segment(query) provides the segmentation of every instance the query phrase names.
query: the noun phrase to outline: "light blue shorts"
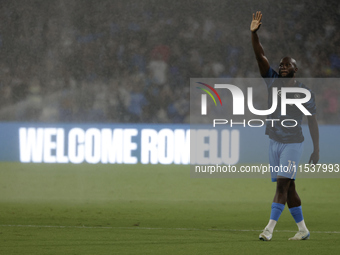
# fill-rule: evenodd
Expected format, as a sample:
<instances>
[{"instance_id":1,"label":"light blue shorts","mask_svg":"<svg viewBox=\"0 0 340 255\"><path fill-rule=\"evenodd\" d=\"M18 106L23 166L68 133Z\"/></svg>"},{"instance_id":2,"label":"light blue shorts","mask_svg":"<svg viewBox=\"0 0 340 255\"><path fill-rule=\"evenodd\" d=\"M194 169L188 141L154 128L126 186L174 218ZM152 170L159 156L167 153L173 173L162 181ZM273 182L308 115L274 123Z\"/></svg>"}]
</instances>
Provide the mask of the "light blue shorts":
<instances>
[{"instance_id":1,"label":"light blue shorts","mask_svg":"<svg viewBox=\"0 0 340 255\"><path fill-rule=\"evenodd\" d=\"M303 151L303 143L290 143L286 144L278 142L274 140L270 139L269 150L269 161L272 181L276 183L278 176L293 179L295 180L296 174L298 169L298 165Z\"/></svg>"}]
</instances>

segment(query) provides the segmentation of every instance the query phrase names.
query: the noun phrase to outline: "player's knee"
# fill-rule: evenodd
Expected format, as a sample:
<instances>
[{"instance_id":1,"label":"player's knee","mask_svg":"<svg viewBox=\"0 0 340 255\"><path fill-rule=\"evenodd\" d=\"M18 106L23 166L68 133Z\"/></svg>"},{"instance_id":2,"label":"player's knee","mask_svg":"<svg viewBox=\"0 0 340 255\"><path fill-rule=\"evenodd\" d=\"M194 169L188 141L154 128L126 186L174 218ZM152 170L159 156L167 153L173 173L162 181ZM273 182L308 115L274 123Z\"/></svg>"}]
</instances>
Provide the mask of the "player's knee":
<instances>
[{"instance_id":1,"label":"player's knee","mask_svg":"<svg viewBox=\"0 0 340 255\"><path fill-rule=\"evenodd\" d=\"M287 194L290 189L291 186L289 182L292 181L288 179L284 179L277 182L277 187L276 192L279 194ZM294 188L295 190L295 187Z\"/></svg>"},{"instance_id":2,"label":"player's knee","mask_svg":"<svg viewBox=\"0 0 340 255\"><path fill-rule=\"evenodd\" d=\"M290 183L289 188L289 192L295 192L295 182L293 179Z\"/></svg>"},{"instance_id":3,"label":"player's knee","mask_svg":"<svg viewBox=\"0 0 340 255\"><path fill-rule=\"evenodd\" d=\"M281 185L278 185L276 191L277 194L284 195L288 193L288 189L285 187Z\"/></svg>"}]
</instances>

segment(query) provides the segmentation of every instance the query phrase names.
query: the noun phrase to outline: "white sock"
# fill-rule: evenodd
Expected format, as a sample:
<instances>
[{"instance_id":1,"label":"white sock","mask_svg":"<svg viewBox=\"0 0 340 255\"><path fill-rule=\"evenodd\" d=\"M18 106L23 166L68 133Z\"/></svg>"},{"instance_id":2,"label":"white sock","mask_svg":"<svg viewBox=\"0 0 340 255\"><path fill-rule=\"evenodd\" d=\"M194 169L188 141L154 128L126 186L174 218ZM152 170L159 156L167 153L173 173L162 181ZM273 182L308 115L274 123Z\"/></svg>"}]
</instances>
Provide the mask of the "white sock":
<instances>
[{"instance_id":1,"label":"white sock","mask_svg":"<svg viewBox=\"0 0 340 255\"><path fill-rule=\"evenodd\" d=\"M304 220L301 221L297 223L297 224L299 231L305 231L303 232L307 231L308 231L308 230L304 221Z\"/></svg>"},{"instance_id":2,"label":"white sock","mask_svg":"<svg viewBox=\"0 0 340 255\"><path fill-rule=\"evenodd\" d=\"M273 231L276 225L277 221L270 219L268 225L266 226L266 230L267 228L272 234L273 232Z\"/></svg>"}]
</instances>

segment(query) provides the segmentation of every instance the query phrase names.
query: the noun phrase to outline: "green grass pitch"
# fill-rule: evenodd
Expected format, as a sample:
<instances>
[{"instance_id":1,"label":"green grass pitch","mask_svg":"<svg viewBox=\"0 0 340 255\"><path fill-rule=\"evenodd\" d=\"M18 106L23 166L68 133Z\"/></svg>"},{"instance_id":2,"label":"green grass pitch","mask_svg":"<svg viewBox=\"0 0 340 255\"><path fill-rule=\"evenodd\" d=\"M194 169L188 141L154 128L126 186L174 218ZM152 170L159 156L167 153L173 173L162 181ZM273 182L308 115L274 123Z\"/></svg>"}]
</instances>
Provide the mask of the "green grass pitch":
<instances>
[{"instance_id":1,"label":"green grass pitch","mask_svg":"<svg viewBox=\"0 0 340 255\"><path fill-rule=\"evenodd\" d=\"M75 165L0 163L0 255L21 254L83 254L252 254L338 254L340 247L340 212L340 179L297 179L297 188L303 203L303 210L306 223L311 232L311 239L304 241L287 241L298 229L286 206L277 226L271 242L258 241L259 231L267 224L275 186L269 179L198 179L190 178L189 166L135 165Z\"/></svg>"}]
</instances>

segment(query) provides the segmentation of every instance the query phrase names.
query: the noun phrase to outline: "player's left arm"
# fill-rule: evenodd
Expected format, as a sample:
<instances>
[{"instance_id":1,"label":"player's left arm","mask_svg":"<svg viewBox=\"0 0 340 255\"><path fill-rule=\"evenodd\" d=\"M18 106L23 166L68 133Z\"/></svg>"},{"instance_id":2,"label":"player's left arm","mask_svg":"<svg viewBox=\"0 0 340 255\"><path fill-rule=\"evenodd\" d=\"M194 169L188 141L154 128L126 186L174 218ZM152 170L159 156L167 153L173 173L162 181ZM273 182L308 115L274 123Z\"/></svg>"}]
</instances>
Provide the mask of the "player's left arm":
<instances>
[{"instance_id":1,"label":"player's left arm","mask_svg":"<svg viewBox=\"0 0 340 255\"><path fill-rule=\"evenodd\" d=\"M308 125L309 129L313 144L314 149L312 154L311 155L308 163L310 164L311 162L316 165L319 160L319 129L315 113L314 115L308 116L307 117L308 121Z\"/></svg>"}]
</instances>

